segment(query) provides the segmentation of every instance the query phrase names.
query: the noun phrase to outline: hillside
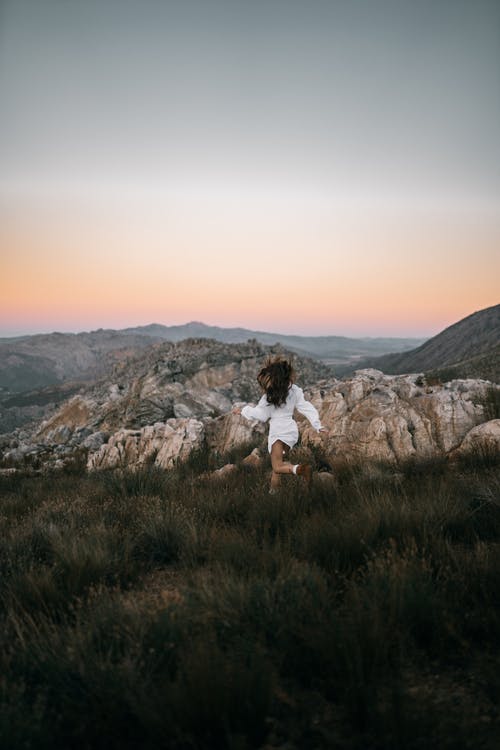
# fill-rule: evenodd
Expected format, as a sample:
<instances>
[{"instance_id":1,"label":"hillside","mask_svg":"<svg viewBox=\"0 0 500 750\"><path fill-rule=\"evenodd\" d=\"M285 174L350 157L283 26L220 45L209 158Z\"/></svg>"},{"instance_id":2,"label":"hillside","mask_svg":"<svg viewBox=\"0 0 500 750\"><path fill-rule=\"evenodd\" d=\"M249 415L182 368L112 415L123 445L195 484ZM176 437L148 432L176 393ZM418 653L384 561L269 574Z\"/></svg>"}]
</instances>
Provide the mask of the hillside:
<instances>
[{"instance_id":1,"label":"hillside","mask_svg":"<svg viewBox=\"0 0 500 750\"><path fill-rule=\"evenodd\" d=\"M58 332L0 340L0 390L18 393L61 383L67 380L90 380L107 372L115 362L122 360L144 348L151 346L157 338L138 334L131 335L111 330L101 330L75 334Z\"/></svg>"},{"instance_id":2,"label":"hillside","mask_svg":"<svg viewBox=\"0 0 500 750\"><path fill-rule=\"evenodd\" d=\"M476 356L436 370L428 371L428 376L433 376L444 382L448 380L459 378L480 378L494 382L500 382L500 345L489 350L487 353Z\"/></svg>"},{"instance_id":3,"label":"hillside","mask_svg":"<svg viewBox=\"0 0 500 750\"><path fill-rule=\"evenodd\" d=\"M472 314L450 326L420 346L410 351L384 355L380 357L363 359L355 367L374 367L388 374L399 374L413 372L421 372L450 371L450 377L480 377L498 382L500 378L500 305L496 305ZM354 368L351 366L342 368L342 374L346 374Z\"/></svg>"}]
</instances>

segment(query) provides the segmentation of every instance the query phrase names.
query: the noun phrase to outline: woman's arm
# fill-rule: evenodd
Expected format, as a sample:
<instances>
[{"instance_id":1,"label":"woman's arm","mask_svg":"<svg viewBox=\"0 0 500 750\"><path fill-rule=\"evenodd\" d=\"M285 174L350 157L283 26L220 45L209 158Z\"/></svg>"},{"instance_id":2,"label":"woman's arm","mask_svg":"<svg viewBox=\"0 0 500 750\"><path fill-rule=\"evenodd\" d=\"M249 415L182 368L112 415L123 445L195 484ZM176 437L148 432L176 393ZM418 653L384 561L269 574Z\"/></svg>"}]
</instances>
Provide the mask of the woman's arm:
<instances>
[{"instance_id":1,"label":"woman's arm","mask_svg":"<svg viewBox=\"0 0 500 750\"><path fill-rule=\"evenodd\" d=\"M239 412L234 412L240 414L247 419L256 419L260 421L264 422L268 420L270 415L270 407L268 403L265 394L260 400L258 404L254 407L249 405L244 406Z\"/></svg>"},{"instance_id":2,"label":"woman's arm","mask_svg":"<svg viewBox=\"0 0 500 750\"><path fill-rule=\"evenodd\" d=\"M304 396L303 391L300 387L296 386L296 401L295 408L303 415L307 417L313 428L320 432L326 430L322 426L318 411L311 402L307 401Z\"/></svg>"}]
</instances>

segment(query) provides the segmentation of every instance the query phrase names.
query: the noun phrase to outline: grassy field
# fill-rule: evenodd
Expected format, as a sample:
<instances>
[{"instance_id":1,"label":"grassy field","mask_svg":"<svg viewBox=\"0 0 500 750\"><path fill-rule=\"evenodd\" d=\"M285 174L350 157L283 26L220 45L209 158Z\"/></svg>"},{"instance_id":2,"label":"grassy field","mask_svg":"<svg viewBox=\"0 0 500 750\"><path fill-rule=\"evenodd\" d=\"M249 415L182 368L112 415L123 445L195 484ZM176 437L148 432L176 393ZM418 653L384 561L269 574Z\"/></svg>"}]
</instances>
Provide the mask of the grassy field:
<instances>
[{"instance_id":1,"label":"grassy field","mask_svg":"<svg viewBox=\"0 0 500 750\"><path fill-rule=\"evenodd\" d=\"M337 485L328 489L317 481L310 494L296 477L286 477L279 495L268 495L268 467L252 472L243 468L219 483L199 478L210 459L202 454L169 474L150 469L134 474L110 472L0 478L0 607L0 743L2 748L169 749L233 748L344 749L497 748L500 734L500 463L496 455L476 455L451 466L443 459L399 466L337 466Z\"/></svg>"}]
</instances>

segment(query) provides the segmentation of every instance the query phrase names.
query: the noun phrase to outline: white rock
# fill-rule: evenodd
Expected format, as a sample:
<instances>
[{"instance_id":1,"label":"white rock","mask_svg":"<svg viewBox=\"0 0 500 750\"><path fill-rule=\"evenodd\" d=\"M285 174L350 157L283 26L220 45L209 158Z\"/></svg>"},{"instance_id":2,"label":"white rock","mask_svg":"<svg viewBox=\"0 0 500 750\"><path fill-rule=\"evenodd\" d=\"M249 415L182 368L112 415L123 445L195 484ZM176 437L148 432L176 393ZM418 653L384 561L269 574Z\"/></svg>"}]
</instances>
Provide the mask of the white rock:
<instances>
[{"instance_id":1,"label":"white rock","mask_svg":"<svg viewBox=\"0 0 500 750\"><path fill-rule=\"evenodd\" d=\"M500 454L500 419L494 419L478 425L469 431L459 447L453 453L453 455L462 455L478 449L480 450L495 451Z\"/></svg>"},{"instance_id":2,"label":"white rock","mask_svg":"<svg viewBox=\"0 0 500 750\"><path fill-rule=\"evenodd\" d=\"M195 449L201 448L204 438L204 426L202 422L194 419L169 419L167 422L163 441L155 460L155 465L165 468L172 468L177 461L182 461L188 458L191 452Z\"/></svg>"},{"instance_id":3,"label":"white rock","mask_svg":"<svg viewBox=\"0 0 500 750\"><path fill-rule=\"evenodd\" d=\"M415 455L422 457L451 451L459 446L466 434L483 419L483 407L478 403L488 384L483 381L471 380L454 381L446 388L438 386L430 390L416 385L417 376L381 376L377 371L358 371L353 378L336 383L328 392L316 386L306 393L319 410L322 422L331 432L325 444L326 451L357 459L363 457L393 460ZM321 444L320 435L303 419L300 426L303 443Z\"/></svg>"}]
</instances>

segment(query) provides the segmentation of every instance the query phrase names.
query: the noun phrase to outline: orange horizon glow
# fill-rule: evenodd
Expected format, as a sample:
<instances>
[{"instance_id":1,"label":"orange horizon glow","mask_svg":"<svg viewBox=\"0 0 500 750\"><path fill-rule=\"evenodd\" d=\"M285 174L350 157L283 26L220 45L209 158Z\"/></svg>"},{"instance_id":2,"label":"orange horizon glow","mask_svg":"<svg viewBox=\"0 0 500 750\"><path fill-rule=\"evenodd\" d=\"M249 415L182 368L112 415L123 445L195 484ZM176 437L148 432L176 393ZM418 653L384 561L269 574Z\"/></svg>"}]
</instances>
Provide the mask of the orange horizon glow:
<instances>
[{"instance_id":1,"label":"orange horizon glow","mask_svg":"<svg viewBox=\"0 0 500 750\"><path fill-rule=\"evenodd\" d=\"M472 312L498 303L500 221L493 215L484 217L442 214L389 216L335 213L313 205L296 212L283 205L233 205L228 212L226 203L206 205L191 199L170 210L143 213L139 210L105 213L74 208L59 215L55 212L33 212L31 220L12 211L1 228L0 335L57 330L75 331L143 325L154 322L172 325L197 320L214 325L310 335L385 336L429 337Z\"/></svg>"}]
</instances>

